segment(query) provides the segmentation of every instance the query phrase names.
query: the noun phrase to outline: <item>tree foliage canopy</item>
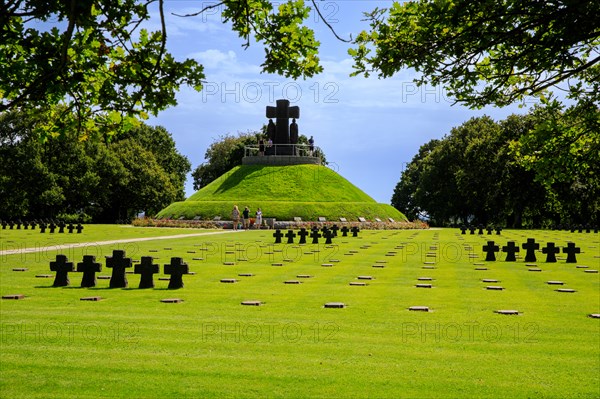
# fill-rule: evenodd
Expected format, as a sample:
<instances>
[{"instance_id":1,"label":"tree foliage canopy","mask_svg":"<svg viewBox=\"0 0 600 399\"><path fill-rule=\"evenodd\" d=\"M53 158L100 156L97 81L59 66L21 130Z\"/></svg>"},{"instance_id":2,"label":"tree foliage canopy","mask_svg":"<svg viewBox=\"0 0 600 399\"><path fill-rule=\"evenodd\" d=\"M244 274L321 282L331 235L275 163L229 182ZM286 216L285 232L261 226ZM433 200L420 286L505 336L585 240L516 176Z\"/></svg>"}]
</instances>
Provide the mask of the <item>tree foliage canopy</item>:
<instances>
[{"instance_id":1,"label":"tree foliage canopy","mask_svg":"<svg viewBox=\"0 0 600 399\"><path fill-rule=\"evenodd\" d=\"M184 199L183 187L186 175L190 168L190 162L176 150L174 141L164 128L142 125L107 143L97 140L79 141L75 131L68 132L65 140L48 140L42 143L32 129L36 122L19 112L7 112L0 115L0 208L0 218L52 218L63 217L82 218L106 222L129 219L141 210L152 215L172 202Z\"/></svg>"},{"instance_id":2,"label":"tree foliage canopy","mask_svg":"<svg viewBox=\"0 0 600 399\"><path fill-rule=\"evenodd\" d=\"M600 77L597 68L589 77L585 72L600 62L600 3L596 1L574 0L541 1L535 0L495 0L469 1L422 0L406 2L396 2L388 9L377 9L367 15L372 29L360 33L355 40L356 48L350 51L355 60L356 74L376 73L382 77L390 77L403 68L413 68L421 74L416 82L444 86L457 101L477 108L491 104L502 106L522 100L525 96L540 95L547 89L572 82L570 89L574 95L581 95L584 89L576 83L591 83Z\"/></svg>"},{"instance_id":3,"label":"tree foliage canopy","mask_svg":"<svg viewBox=\"0 0 600 399\"><path fill-rule=\"evenodd\" d=\"M600 162L594 163L583 169L579 167L584 161L572 161L577 167L561 164L565 160L560 157L554 160L567 170L568 179L553 180L549 178L548 163L534 168L522 164L514 148L520 146L520 140L532 130L546 129L545 124L562 125L569 123L566 115L554 114L555 120L540 119L538 113L547 114L547 108L542 108L527 115L513 115L498 123L487 117L474 118L455 128L441 140L433 140L423 145L404 171L392 197L392 205L409 217L429 217L433 224L444 225L455 223L490 223L513 227L540 226L546 223L600 223L600 183L597 177L600 173ZM550 160L548 153L543 159Z\"/></svg>"},{"instance_id":4,"label":"tree foliage canopy","mask_svg":"<svg viewBox=\"0 0 600 399\"><path fill-rule=\"evenodd\" d=\"M176 105L175 93L184 83L200 91L204 77L203 68L194 60L177 61L167 50L167 29L164 12L164 0L124 0L120 1L94 0L85 1L73 0L11 0L0 3L0 112L12 110L32 111L36 114L46 113L45 123L36 125L37 131L43 137L64 135L66 131L77 130L84 138L91 135L110 135L134 126L149 113L155 114L169 106ZM311 30L302 25L310 10L302 0L291 0L276 7L268 0L226 0L200 9L200 13L211 7L223 7L223 20L245 40L245 46L249 46L251 38L265 46L264 71L280 73L294 78L311 76L321 71L317 55L318 45ZM161 29L152 33L142 27L151 17L149 8L153 3L157 3Z\"/></svg>"}]
</instances>

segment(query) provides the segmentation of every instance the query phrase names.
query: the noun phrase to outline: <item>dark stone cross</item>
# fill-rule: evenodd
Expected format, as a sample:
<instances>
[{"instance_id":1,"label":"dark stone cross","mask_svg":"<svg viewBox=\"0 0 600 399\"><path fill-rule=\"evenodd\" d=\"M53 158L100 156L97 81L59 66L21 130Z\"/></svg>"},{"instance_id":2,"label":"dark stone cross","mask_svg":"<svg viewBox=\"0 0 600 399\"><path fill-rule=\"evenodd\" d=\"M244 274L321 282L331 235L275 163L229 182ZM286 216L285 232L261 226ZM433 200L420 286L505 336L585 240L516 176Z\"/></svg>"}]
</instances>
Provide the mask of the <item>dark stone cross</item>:
<instances>
[{"instance_id":1,"label":"dark stone cross","mask_svg":"<svg viewBox=\"0 0 600 399\"><path fill-rule=\"evenodd\" d=\"M520 249L516 244L514 241L509 241L506 246L502 246L502 251L506 253L506 257L505 261L510 262L515 262L516 260L516 255L520 250Z\"/></svg>"},{"instance_id":2,"label":"dark stone cross","mask_svg":"<svg viewBox=\"0 0 600 399\"><path fill-rule=\"evenodd\" d=\"M483 251L486 252L486 256L485 261L496 261L495 252L499 252L499 250L500 250L498 245L495 245L494 241L487 241L487 245L483 245Z\"/></svg>"},{"instance_id":3,"label":"dark stone cross","mask_svg":"<svg viewBox=\"0 0 600 399\"><path fill-rule=\"evenodd\" d=\"M334 236L334 232L328 229L323 233L323 237L327 238L326 239L325 244L332 244L332 239Z\"/></svg>"},{"instance_id":4,"label":"dark stone cross","mask_svg":"<svg viewBox=\"0 0 600 399\"><path fill-rule=\"evenodd\" d=\"M540 246L539 243L535 243L535 239L531 238L528 238L526 243L522 243L522 248L526 250L525 262L535 262L536 260L535 250L539 249Z\"/></svg>"},{"instance_id":5,"label":"dark stone cross","mask_svg":"<svg viewBox=\"0 0 600 399\"><path fill-rule=\"evenodd\" d=\"M333 236L336 237L337 237L337 232L339 229L339 228L335 223L331 228L332 233L333 231Z\"/></svg>"},{"instance_id":6,"label":"dark stone cross","mask_svg":"<svg viewBox=\"0 0 600 399\"><path fill-rule=\"evenodd\" d=\"M64 233L64 228L65 230L66 225L64 221L60 221L58 225L59 229L58 233Z\"/></svg>"},{"instance_id":7,"label":"dark stone cross","mask_svg":"<svg viewBox=\"0 0 600 399\"><path fill-rule=\"evenodd\" d=\"M106 262L106 268L112 268L112 273L109 286L111 288L128 288L128 283L125 272L126 269L132 267L132 258L125 258L125 251L121 250L113 250L113 254L112 257L107 257Z\"/></svg>"},{"instance_id":8,"label":"dark stone cross","mask_svg":"<svg viewBox=\"0 0 600 399\"><path fill-rule=\"evenodd\" d=\"M50 233L54 233L57 226L56 226L54 222L51 222L48 227Z\"/></svg>"},{"instance_id":9,"label":"dark stone cross","mask_svg":"<svg viewBox=\"0 0 600 399\"><path fill-rule=\"evenodd\" d=\"M284 236L282 232L281 234L281 230L277 229L273 235L273 236L275 239L275 244L281 243L281 238Z\"/></svg>"},{"instance_id":10,"label":"dark stone cross","mask_svg":"<svg viewBox=\"0 0 600 399\"><path fill-rule=\"evenodd\" d=\"M153 263L153 257L149 256L142 256L140 263L135 265L134 269L134 273L141 275L140 279L139 288L141 289L150 288L154 288L154 284L153 275L159 273L159 265Z\"/></svg>"},{"instance_id":11,"label":"dark stone cross","mask_svg":"<svg viewBox=\"0 0 600 399\"><path fill-rule=\"evenodd\" d=\"M83 275L81 283L81 287L85 288L88 287L96 287L96 277L95 273L99 272L103 269L101 263L97 262L95 256L89 255L84 255L82 262L77 263L77 272L83 272Z\"/></svg>"},{"instance_id":12,"label":"dark stone cross","mask_svg":"<svg viewBox=\"0 0 600 399\"><path fill-rule=\"evenodd\" d=\"M17 230L20 230L21 228L22 223L20 219L18 220L17 220L15 224L16 224Z\"/></svg>"},{"instance_id":13,"label":"dark stone cross","mask_svg":"<svg viewBox=\"0 0 600 399\"><path fill-rule=\"evenodd\" d=\"M30 221L30 226L32 230L36 230L35 229L37 225L36 221L32 221L31 223Z\"/></svg>"},{"instance_id":14,"label":"dark stone cross","mask_svg":"<svg viewBox=\"0 0 600 399\"><path fill-rule=\"evenodd\" d=\"M310 236L312 239L312 244L318 244L318 240L321 236L321 235L318 230L314 229L316 230L312 230L312 232L310 235Z\"/></svg>"},{"instance_id":15,"label":"dark stone cross","mask_svg":"<svg viewBox=\"0 0 600 399\"><path fill-rule=\"evenodd\" d=\"M353 235L351 236L355 237L358 237L358 233L360 230L360 228L356 226L355 226L351 228L351 231Z\"/></svg>"},{"instance_id":16,"label":"dark stone cross","mask_svg":"<svg viewBox=\"0 0 600 399\"><path fill-rule=\"evenodd\" d=\"M554 243L549 241L546 245L546 247L542 248L542 253L546 254L546 262L549 263L553 263L557 262L556 255L560 252L560 248L556 247Z\"/></svg>"},{"instance_id":17,"label":"dark stone cross","mask_svg":"<svg viewBox=\"0 0 600 399\"><path fill-rule=\"evenodd\" d=\"M309 233L305 228L301 228L297 235L300 237L299 244L306 244L306 236L310 235L309 234Z\"/></svg>"},{"instance_id":18,"label":"dark stone cross","mask_svg":"<svg viewBox=\"0 0 600 399\"><path fill-rule=\"evenodd\" d=\"M72 234L75 227L71 222L67 227L68 232L71 234Z\"/></svg>"},{"instance_id":19,"label":"dark stone cross","mask_svg":"<svg viewBox=\"0 0 600 399\"><path fill-rule=\"evenodd\" d=\"M348 232L350 231L347 226L343 226L340 230L342 233L342 237L347 237Z\"/></svg>"},{"instance_id":20,"label":"dark stone cross","mask_svg":"<svg viewBox=\"0 0 600 399\"><path fill-rule=\"evenodd\" d=\"M25 230L28 230L29 226L30 225L28 221L24 221L26 222L23 222L23 226Z\"/></svg>"},{"instance_id":21,"label":"dark stone cross","mask_svg":"<svg viewBox=\"0 0 600 399\"><path fill-rule=\"evenodd\" d=\"M476 230L476 227L474 226L470 226L469 229L471 235L474 235Z\"/></svg>"},{"instance_id":22,"label":"dark stone cross","mask_svg":"<svg viewBox=\"0 0 600 399\"><path fill-rule=\"evenodd\" d=\"M491 235L494 230L494 228L489 226L486 229L488 235Z\"/></svg>"},{"instance_id":23,"label":"dark stone cross","mask_svg":"<svg viewBox=\"0 0 600 399\"><path fill-rule=\"evenodd\" d=\"M500 228L499 226L495 228L496 234L497 235L501 235L501 231L503 230L501 226Z\"/></svg>"},{"instance_id":24,"label":"dark stone cross","mask_svg":"<svg viewBox=\"0 0 600 399\"><path fill-rule=\"evenodd\" d=\"M463 235L465 235L467 230L467 227L463 225L460 228L462 236Z\"/></svg>"},{"instance_id":25,"label":"dark stone cross","mask_svg":"<svg viewBox=\"0 0 600 399\"><path fill-rule=\"evenodd\" d=\"M79 223L78 223L76 227L77 232L79 235L82 231L84 227Z\"/></svg>"},{"instance_id":26,"label":"dark stone cross","mask_svg":"<svg viewBox=\"0 0 600 399\"><path fill-rule=\"evenodd\" d=\"M563 247L562 251L567 254L566 264L567 263L576 263L576 254L581 252L580 248L575 246L575 243L569 243L568 242L567 247Z\"/></svg>"},{"instance_id":27,"label":"dark stone cross","mask_svg":"<svg viewBox=\"0 0 600 399\"><path fill-rule=\"evenodd\" d=\"M288 230L288 231L285 236L286 236L287 240L287 243L290 244L294 243L294 237L296 237L296 235L293 230Z\"/></svg>"},{"instance_id":28,"label":"dark stone cross","mask_svg":"<svg viewBox=\"0 0 600 399\"><path fill-rule=\"evenodd\" d=\"M273 144L279 145L270 149L271 151L275 149L277 155L292 155L293 153L292 146L289 146L290 142L289 121L290 117L296 119L300 117L300 110L298 106L290 106L289 100L285 99L278 99L275 107L271 106L266 106L266 118L276 118L275 129L275 133L273 139ZM268 152L267 155L274 155Z\"/></svg>"},{"instance_id":29,"label":"dark stone cross","mask_svg":"<svg viewBox=\"0 0 600 399\"><path fill-rule=\"evenodd\" d=\"M74 272L75 270L73 262L69 262L66 255L58 254L55 261L50 261L50 270L56 272L55 278L53 286L56 287L68 286L70 282L68 276L68 272Z\"/></svg>"},{"instance_id":30,"label":"dark stone cross","mask_svg":"<svg viewBox=\"0 0 600 399\"><path fill-rule=\"evenodd\" d=\"M41 222L40 225L40 233L45 233L45 231L47 227L45 223Z\"/></svg>"},{"instance_id":31,"label":"dark stone cross","mask_svg":"<svg viewBox=\"0 0 600 399\"><path fill-rule=\"evenodd\" d=\"M481 224L480 224L477 226L478 230L478 235L482 235L485 233L483 232L484 226Z\"/></svg>"},{"instance_id":32,"label":"dark stone cross","mask_svg":"<svg viewBox=\"0 0 600 399\"><path fill-rule=\"evenodd\" d=\"M8 223L10 231L11 230L14 228L15 223L13 221L9 221Z\"/></svg>"},{"instance_id":33,"label":"dark stone cross","mask_svg":"<svg viewBox=\"0 0 600 399\"><path fill-rule=\"evenodd\" d=\"M189 267L186 262L185 264L182 258L178 257L172 257L170 263L164 265L164 274L170 275L170 281L167 289L176 289L183 288L184 284L182 278L182 274L189 274Z\"/></svg>"},{"instance_id":34,"label":"dark stone cross","mask_svg":"<svg viewBox=\"0 0 600 399\"><path fill-rule=\"evenodd\" d=\"M1 221L2 229L6 229L7 223L7 222L3 220Z\"/></svg>"}]
</instances>

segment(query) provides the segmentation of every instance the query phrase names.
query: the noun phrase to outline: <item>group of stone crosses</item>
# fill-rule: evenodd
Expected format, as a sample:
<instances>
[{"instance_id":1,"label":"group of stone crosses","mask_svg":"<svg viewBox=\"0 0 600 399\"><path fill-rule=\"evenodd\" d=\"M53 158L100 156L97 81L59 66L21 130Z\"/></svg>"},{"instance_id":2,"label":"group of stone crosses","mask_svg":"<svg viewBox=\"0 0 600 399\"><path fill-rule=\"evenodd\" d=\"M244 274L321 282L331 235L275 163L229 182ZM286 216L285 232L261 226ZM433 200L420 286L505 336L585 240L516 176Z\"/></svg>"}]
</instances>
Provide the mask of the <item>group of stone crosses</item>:
<instances>
[{"instance_id":1,"label":"group of stone crosses","mask_svg":"<svg viewBox=\"0 0 600 399\"><path fill-rule=\"evenodd\" d=\"M520 246L526 251L525 262L537 262L535 251L540 249L540 244L535 242L535 238L528 238L526 243L524 243ZM542 248L542 253L546 255L546 263L553 263L557 262L556 254L560 253L561 248L556 246L554 242L548 242L545 247ZM506 246L502 246L502 252L506 253L506 257L505 261L510 262L516 262L516 253L520 252L519 246L513 241L509 241ZM562 247L562 252L567 254L566 263L576 263L576 254L581 252L580 248L575 246L575 243L569 242L566 247ZM483 246L483 250L486 254L485 261L496 261L495 254L500 251L500 247L493 242L495 241L487 241L487 244Z\"/></svg>"},{"instance_id":2,"label":"group of stone crosses","mask_svg":"<svg viewBox=\"0 0 600 399\"><path fill-rule=\"evenodd\" d=\"M64 233L66 228L69 233L73 233L74 229L78 233L82 233L84 227L81 223L77 223L77 226L70 222L68 225L63 221L57 221L51 220L47 222L43 221L38 222L34 220L35 221L23 221L19 220L15 221L10 220L10 221L1 220L0 223L5 231L7 227L11 230L15 229L20 230L22 226L24 230L32 229L30 230L35 230L38 225L41 233L45 233L47 228L50 233L54 233L58 227L58 233Z\"/></svg>"},{"instance_id":3,"label":"group of stone crosses","mask_svg":"<svg viewBox=\"0 0 600 399\"><path fill-rule=\"evenodd\" d=\"M56 260L50 262L50 270L56 272L53 287L62 287L70 285L68 274L70 272L83 272L81 284L82 288L96 287L96 273L103 271L101 262L97 262L95 256L89 255L84 255L83 260L76 265L68 260L67 256L60 254L56 256ZM128 283L126 273L126 269L131 268L133 263L132 259L125 256L125 251L121 250L113 250L112 256L106 258L106 267L112 269L112 274L110 278L109 288L128 288ZM154 263L154 258L150 256L142 256L139 264L136 264L134 268L134 274L140 274L140 279L139 288L154 288L154 284L153 275L159 273L159 265ZM164 265L164 274L170 275L168 289L178 289L184 287L182 276L189 273L189 266L179 257L172 257L170 263Z\"/></svg>"},{"instance_id":4,"label":"group of stone crosses","mask_svg":"<svg viewBox=\"0 0 600 399\"><path fill-rule=\"evenodd\" d=\"M359 227L355 226L351 228L344 226L340 229L335 223L331 228L324 226L320 230L316 227L313 228L310 233L307 229L302 228L296 233L292 230L288 230L287 234L283 234L279 228L272 234L275 239L275 244L282 243L282 238L287 237L287 244L293 244L295 236L299 236L299 240L298 244L306 244L306 237L309 236L312 240L312 244L319 244L319 238L325 238L325 244L332 244L332 239L337 236L338 231L342 232L342 237L347 237L349 232L351 232L353 237L357 237L360 230Z\"/></svg>"},{"instance_id":5,"label":"group of stone crosses","mask_svg":"<svg viewBox=\"0 0 600 399\"><path fill-rule=\"evenodd\" d=\"M598 226L593 226L589 224L584 225L586 226L582 225L561 225L553 226L551 230L562 230L569 231L572 233L576 232L583 233L585 230L585 233L592 233L590 232L598 233L599 231ZM490 236L495 229L497 235L501 235L502 228L497 226L496 228L490 226L484 227L481 223L477 226L461 226L460 228L462 235L466 234L466 231L469 230L471 235L474 235L477 230L479 235L484 235L484 228Z\"/></svg>"}]
</instances>

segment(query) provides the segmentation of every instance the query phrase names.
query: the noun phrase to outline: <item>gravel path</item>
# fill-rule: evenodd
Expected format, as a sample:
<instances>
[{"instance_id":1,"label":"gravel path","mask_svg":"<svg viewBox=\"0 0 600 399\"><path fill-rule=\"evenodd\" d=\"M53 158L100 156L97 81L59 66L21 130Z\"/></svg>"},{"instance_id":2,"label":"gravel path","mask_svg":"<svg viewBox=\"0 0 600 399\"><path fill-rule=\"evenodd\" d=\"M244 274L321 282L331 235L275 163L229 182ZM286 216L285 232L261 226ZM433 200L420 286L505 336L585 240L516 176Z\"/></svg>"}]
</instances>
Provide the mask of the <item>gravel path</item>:
<instances>
[{"instance_id":1,"label":"gravel path","mask_svg":"<svg viewBox=\"0 0 600 399\"><path fill-rule=\"evenodd\" d=\"M226 231L210 232L190 234L183 234L167 236L152 237L134 238L104 241L80 243L64 244L42 247L25 248L0 251L0 256L5 255L10 255L48 251L70 249L83 247L91 245L108 245L122 243L126 243L148 241L174 239L212 235L236 233L237 231L230 230L232 231Z\"/></svg>"}]
</instances>

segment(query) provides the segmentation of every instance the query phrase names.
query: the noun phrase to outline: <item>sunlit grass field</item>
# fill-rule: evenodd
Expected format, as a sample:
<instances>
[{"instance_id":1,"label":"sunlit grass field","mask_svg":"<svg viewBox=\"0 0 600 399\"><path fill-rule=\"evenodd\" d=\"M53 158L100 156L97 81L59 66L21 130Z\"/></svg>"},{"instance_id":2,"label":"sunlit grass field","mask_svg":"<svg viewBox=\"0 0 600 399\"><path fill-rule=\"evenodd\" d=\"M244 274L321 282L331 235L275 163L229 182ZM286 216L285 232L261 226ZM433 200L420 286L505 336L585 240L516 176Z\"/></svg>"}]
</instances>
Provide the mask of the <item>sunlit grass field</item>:
<instances>
[{"instance_id":1,"label":"sunlit grass field","mask_svg":"<svg viewBox=\"0 0 600 399\"><path fill-rule=\"evenodd\" d=\"M600 274L584 271L600 269L599 234L549 231L503 231L501 235L461 235L459 230L361 231L358 237L336 237L331 245L317 244L274 244L273 231L228 232L179 229L159 229L89 225L82 234L44 234L22 230L0 230L0 251L19 249L21 253L0 256L0 294L25 294L25 300L0 300L0 398L104 398L311 397L332 398L543 397L600 398L600 321L587 315L600 312ZM110 276L103 259L115 249L124 249L128 257L154 256L161 269L154 277L155 289L138 290L140 275L128 274L129 289L108 289L109 280L99 279L96 288L79 288L82 273L70 273L70 287L52 288L53 278L35 278L40 274L50 274L49 262L60 252L76 263L86 254L94 255L104 266L98 276ZM491 239L501 247L511 240L521 244L531 237L542 245L552 241L562 248L570 240L582 249L575 264L566 263L562 252L557 263L545 263L545 255L537 251L537 262L525 262L523 249L517 262L505 262L501 252L496 262L486 262L482 247ZM185 288L168 291L162 266L173 257L182 257L195 274L183 276ZM103 245L102 241L200 233L206 235ZM77 242L92 244L70 249L25 253L23 249ZM326 302L344 302L345 309L323 308ZM241 306L245 300L261 300L262 306ZM499 309L518 310L520 315L495 314ZM428 306L431 312L409 311L410 306ZM101 296L101 302L80 301L80 297ZM160 303L165 298L180 298L182 303ZM563 281L563 286L548 285L546 281ZM487 285L501 286L504 290L486 290ZM432 288L417 288L415 284L432 284ZM577 292L556 292L560 288L571 288ZM220 279L237 279L236 283L222 283ZM353 282L366 282L365 286L349 285ZM295 279L301 284L284 284Z\"/></svg>"}]
</instances>

